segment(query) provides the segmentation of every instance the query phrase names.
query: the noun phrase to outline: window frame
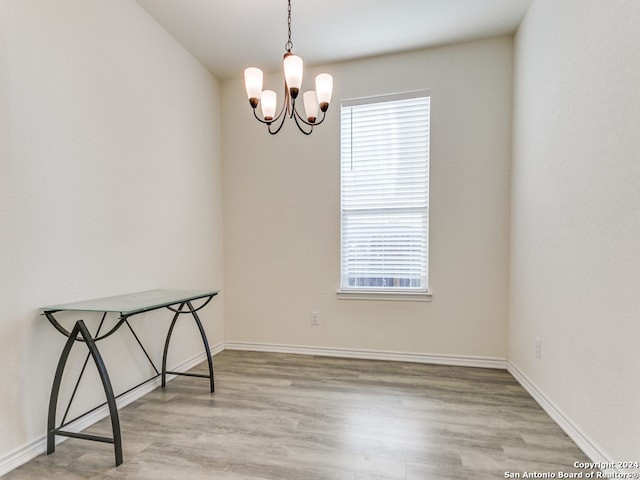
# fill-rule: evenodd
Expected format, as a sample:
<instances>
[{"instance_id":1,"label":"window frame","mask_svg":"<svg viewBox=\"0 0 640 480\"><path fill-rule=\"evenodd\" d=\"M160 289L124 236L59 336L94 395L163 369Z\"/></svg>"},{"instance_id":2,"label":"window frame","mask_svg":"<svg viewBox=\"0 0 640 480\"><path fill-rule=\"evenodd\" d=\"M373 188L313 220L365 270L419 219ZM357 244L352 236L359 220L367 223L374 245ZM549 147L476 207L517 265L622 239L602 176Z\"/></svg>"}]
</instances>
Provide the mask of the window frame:
<instances>
[{"instance_id":1,"label":"window frame","mask_svg":"<svg viewBox=\"0 0 640 480\"><path fill-rule=\"evenodd\" d=\"M429 208L430 135L431 93L428 89L416 91L344 100L341 103L340 152L340 284L337 293L338 299L377 300L397 300L430 301L432 296L429 286ZM423 233L424 249L424 285L418 288L412 288L377 286L345 286L345 258L344 254L345 230L344 185L344 164L345 160L344 149L345 126L343 114L345 108L356 107L360 105L371 105L389 102L409 100L418 98L428 98L426 153L426 185L423 185L426 190L424 213L426 219ZM354 147L349 139L349 147ZM377 208L369 208L371 212ZM416 207L415 212L420 210ZM348 158L352 159L350 153Z\"/></svg>"}]
</instances>

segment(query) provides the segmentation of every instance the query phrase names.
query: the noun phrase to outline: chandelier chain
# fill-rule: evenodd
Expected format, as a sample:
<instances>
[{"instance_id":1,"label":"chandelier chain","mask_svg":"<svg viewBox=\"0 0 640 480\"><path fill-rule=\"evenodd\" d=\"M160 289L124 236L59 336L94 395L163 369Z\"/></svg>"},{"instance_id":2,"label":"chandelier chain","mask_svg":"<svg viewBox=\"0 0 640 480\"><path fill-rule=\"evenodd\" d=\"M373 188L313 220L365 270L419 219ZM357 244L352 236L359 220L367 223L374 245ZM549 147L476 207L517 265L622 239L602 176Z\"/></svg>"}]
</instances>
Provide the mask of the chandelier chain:
<instances>
[{"instance_id":1,"label":"chandelier chain","mask_svg":"<svg viewBox=\"0 0 640 480\"><path fill-rule=\"evenodd\" d=\"M288 0L288 40L286 44L285 45L285 50L290 53L293 47L293 44L291 38L292 35L291 30L291 2L292 1Z\"/></svg>"}]
</instances>

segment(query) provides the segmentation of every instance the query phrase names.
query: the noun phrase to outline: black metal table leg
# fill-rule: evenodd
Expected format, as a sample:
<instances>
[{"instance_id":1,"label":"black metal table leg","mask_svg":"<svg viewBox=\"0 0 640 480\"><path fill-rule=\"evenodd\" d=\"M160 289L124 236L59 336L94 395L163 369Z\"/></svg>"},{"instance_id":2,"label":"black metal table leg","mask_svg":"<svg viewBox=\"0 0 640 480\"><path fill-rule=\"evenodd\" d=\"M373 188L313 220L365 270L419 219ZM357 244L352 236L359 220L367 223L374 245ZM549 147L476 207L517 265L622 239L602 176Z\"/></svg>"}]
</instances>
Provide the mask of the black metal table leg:
<instances>
[{"instance_id":1,"label":"black metal table leg","mask_svg":"<svg viewBox=\"0 0 640 480\"><path fill-rule=\"evenodd\" d=\"M186 301L180 304L177 309L167 307L174 312L174 316L169 328L165 343L162 365L162 387L166 387L166 375L168 374L206 378L210 380L210 392L215 393L214 371L212 358L205 330L196 312L209 302L213 296L210 296L206 303L198 308L194 308L191 301ZM182 372L169 371L166 369L167 357L171 336L178 318L180 314L185 314L191 313L200 333L204 346L208 364L209 374L207 375ZM189 310L184 310L185 304Z\"/></svg>"},{"instance_id":2,"label":"black metal table leg","mask_svg":"<svg viewBox=\"0 0 640 480\"><path fill-rule=\"evenodd\" d=\"M193 307L190 301L186 301L187 304L191 312L199 330L205 349L205 351L207 358L209 372L210 386L210 392L213 393L215 392L214 378L214 372L212 359L208 342L206 334L202 324L197 314L197 310L193 308Z\"/></svg>"},{"instance_id":3,"label":"black metal table leg","mask_svg":"<svg viewBox=\"0 0 640 480\"><path fill-rule=\"evenodd\" d=\"M181 303L177 310L170 309L175 312L171 323L165 340L165 344L163 352L162 366L161 373L161 386L164 388L166 385L166 377L167 371L166 367L168 351L171 337L177 320L184 307L185 303Z\"/></svg>"},{"instance_id":4,"label":"black metal table leg","mask_svg":"<svg viewBox=\"0 0 640 480\"><path fill-rule=\"evenodd\" d=\"M83 320L77 320L65 344L58 363L51 392L48 415L47 444L47 455L55 452L55 435L84 438L114 444L115 462L117 466L123 463L123 458L121 434L118 411L112 386L101 355ZM88 348L95 363L103 385L111 419L113 437L109 438L79 434L65 431L55 427L57 404L64 369L73 345L78 340L78 334L82 337Z\"/></svg>"}]
</instances>

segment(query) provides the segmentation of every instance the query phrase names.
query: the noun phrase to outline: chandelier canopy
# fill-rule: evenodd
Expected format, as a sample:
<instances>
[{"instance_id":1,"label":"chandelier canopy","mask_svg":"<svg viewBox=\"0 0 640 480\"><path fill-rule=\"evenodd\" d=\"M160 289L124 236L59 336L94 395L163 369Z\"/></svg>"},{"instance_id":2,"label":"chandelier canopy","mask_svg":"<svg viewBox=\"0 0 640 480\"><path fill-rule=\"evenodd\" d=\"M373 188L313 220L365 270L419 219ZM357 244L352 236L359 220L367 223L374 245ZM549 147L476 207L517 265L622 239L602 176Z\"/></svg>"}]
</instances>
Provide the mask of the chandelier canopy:
<instances>
[{"instance_id":1,"label":"chandelier canopy","mask_svg":"<svg viewBox=\"0 0 640 480\"><path fill-rule=\"evenodd\" d=\"M293 45L291 38L291 0L288 0L288 40L285 46L285 53L283 59L284 74L285 80L284 101L278 114L276 116L277 102L277 93L272 90L262 90L263 84L263 72L255 67L250 67L244 70L245 87L248 99L256 119L266 125L270 134L275 135L280 131L286 118L293 118L300 131L306 135L311 134L314 126L321 124L324 120L330 103L333 86L333 79L331 75L323 72L315 77L315 90L307 91L302 95L305 114L301 116L296 107L296 100L299 96L302 84L303 72L303 60L292 53ZM262 119L256 111L257 106L261 107ZM318 111L322 112L322 117L318 120Z\"/></svg>"}]
</instances>

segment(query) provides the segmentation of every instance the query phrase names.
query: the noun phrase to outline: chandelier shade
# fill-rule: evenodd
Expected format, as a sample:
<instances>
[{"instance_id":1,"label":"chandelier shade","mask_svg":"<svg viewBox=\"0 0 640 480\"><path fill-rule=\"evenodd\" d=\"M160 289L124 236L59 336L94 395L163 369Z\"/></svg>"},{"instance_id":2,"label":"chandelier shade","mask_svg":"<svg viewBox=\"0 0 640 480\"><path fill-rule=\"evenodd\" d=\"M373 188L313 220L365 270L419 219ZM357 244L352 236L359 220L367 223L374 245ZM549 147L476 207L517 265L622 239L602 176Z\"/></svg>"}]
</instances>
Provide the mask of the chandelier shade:
<instances>
[{"instance_id":1,"label":"chandelier shade","mask_svg":"<svg viewBox=\"0 0 640 480\"><path fill-rule=\"evenodd\" d=\"M331 99L333 87L333 77L326 73L322 73L315 77L315 83L318 101L321 109L324 113L327 110Z\"/></svg>"},{"instance_id":2,"label":"chandelier shade","mask_svg":"<svg viewBox=\"0 0 640 480\"><path fill-rule=\"evenodd\" d=\"M302 85L303 69L303 59L297 56L292 54L290 55L285 55L283 62L283 66L286 84L288 86L291 97L296 98Z\"/></svg>"},{"instance_id":3,"label":"chandelier shade","mask_svg":"<svg viewBox=\"0 0 640 480\"><path fill-rule=\"evenodd\" d=\"M333 77L327 73L321 73L315 77L315 90L306 91L303 95L304 115L300 114L296 107L296 101L300 94L302 87L304 63L301 57L294 55L292 51L293 45L291 38L291 0L288 0L288 40L285 46L285 53L283 57L284 85L284 99L280 110L276 115L277 105L277 94L272 90L263 90L263 73L259 68L249 67L245 69L244 74L246 94L256 119L267 126L269 133L275 135L280 131L286 118L293 118L299 130L306 135L311 134L315 126L323 122L331 100L333 85ZM322 112L322 117L318 120L318 111ZM261 117L256 111L260 105Z\"/></svg>"},{"instance_id":4,"label":"chandelier shade","mask_svg":"<svg viewBox=\"0 0 640 480\"><path fill-rule=\"evenodd\" d=\"M259 69L254 67L250 67L245 70L245 86L248 97L253 108L257 107L259 100L261 96L263 81L263 72Z\"/></svg>"},{"instance_id":5,"label":"chandelier shade","mask_svg":"<svg viewBox=\"0 0 640 480\"><path fill-rule=\"evenodd\" d=\"M308 122L313 123L317 119L319 105L317 96L315 91L306 91L303 96L306 117Z\"/></svg>"},{"instance_id":6,"label":"chandelier shade","mask_svg":"<svg viewBox=\"0 0 640 480\"><path fill-rule=\"evenodd\" d=\"M277 102L277 95L275 91L269 90L264 90L261 94L261 107L262 111L265 121L272 121L275 115L276 108Z\"/></svg>"}]
</instances>

